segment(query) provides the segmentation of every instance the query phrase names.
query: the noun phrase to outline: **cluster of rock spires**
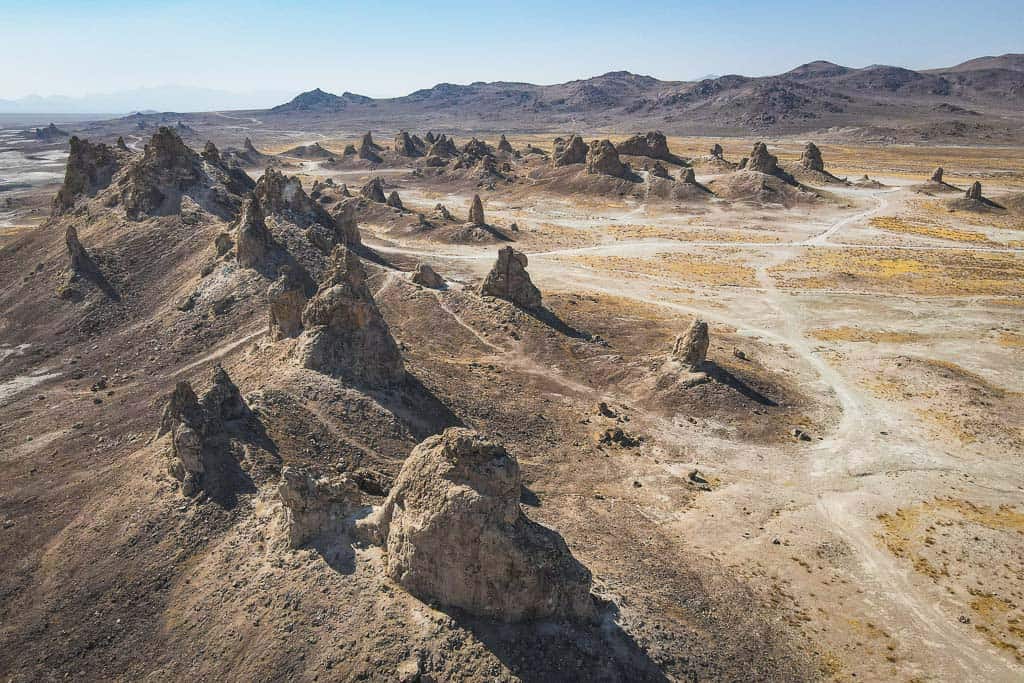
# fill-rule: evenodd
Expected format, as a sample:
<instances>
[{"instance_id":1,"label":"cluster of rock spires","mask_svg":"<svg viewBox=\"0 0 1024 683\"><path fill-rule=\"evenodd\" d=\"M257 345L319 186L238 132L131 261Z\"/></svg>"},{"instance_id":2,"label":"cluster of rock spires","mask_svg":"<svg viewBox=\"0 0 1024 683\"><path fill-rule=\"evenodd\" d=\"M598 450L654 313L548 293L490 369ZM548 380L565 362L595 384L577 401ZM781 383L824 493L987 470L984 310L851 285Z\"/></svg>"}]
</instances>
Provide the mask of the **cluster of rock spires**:
<instances>
[{"instance_id":1,"label":"cluster of rock spires","mask_svg":"<svg viewBox=\"0 0 1024 683\"><path fill-rule=\"evenodd\" d=\"M524 309L536 309L542 306L542 294L532 282L527 271L528 259L526 255L515 250L510 246L499 248L497 260L483 283L481 290L482 294L504 299Z\"/></svg>"},{"instance_id":2,"label":"cluster of rock spires","mask_svg":"<svg viewBox=\"0 0 1024 683\"><path fill-rule=\"evenodd\" d=\"M642 156L674 163L679 161L677 157L670 152L665 135L659 131L652 131L645 134L636 134L616 146L619 154Z\"/></svg>"},{"instance_id":3,"label":"cluster of rock spires","mask_svg":"<svg viewBox=\"0 0 1024 683\"><path fill-rule=\"evenodd\" d=\"M90 197L109 186L114 176L126 161L122 150L116 151L103 143L93 143L75 136L70 139L70 150L65 172L64 182L54 198L54 212L59 214L71 208L80 196Z\"/></svg>"}]
</instances>

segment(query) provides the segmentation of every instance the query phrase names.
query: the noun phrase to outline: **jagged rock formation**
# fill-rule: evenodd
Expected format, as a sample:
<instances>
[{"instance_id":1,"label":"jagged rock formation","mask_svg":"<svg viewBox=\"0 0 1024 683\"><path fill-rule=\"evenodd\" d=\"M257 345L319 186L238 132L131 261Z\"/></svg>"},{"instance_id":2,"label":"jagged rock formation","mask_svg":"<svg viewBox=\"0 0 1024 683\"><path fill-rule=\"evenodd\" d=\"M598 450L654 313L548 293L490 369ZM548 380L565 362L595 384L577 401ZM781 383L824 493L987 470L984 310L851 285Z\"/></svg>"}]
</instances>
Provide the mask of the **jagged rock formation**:
<instances>
[{"instance_id":1,"label":"jagged rock formation","mask_svg":"<svg viewBox=\"0 0 1024 683\"><path fill-rule=\"evenodd\" d=\"M72 207L79 196L93 196L101 190L108 187L121 165L121 157L104 143L93 143L75 136L70 139L70 152L66 166L64 182L54 198L54 213L61 213Z\"/></svg>"},{"instance_id":2,"label":"jagged rock formation","mask_svg":"<svg viewBox=\"0 0 1024 683\"><path fill-rule=\"evenodd\" d=\"M132 161L121 180L121 198L129 217L135 218L176 208L183 194L193 194L200 204L212 204L227 212L237 208L241 195L253 189L255 183L239 167L224 163L219 157L214 161L202 158L184 143L175 131L162 126L146 146L142 156Z\"/></svg>"},{"instance_id":3,"label":"jagged rock formation","mask_svg":"<svg viewBox=\"0 0 1024 683\"><path fill-rule=\"evenodd\" d=\"M78 274L87 275L96 273L96 266L93 260L79 240L76 228L72 225L68 225L65 234L65 241L69 256L69 272L73 274Z\"/></svg>"},{"instance_id":4,"label":"jagged rock formation","mask_svg":"<svg viewBox=\"0 0 1024 683\"><path fill-rule=\"evenodd\" d=\"M718 142L710 149L710 156L714 159L720 160L724 159L724 151L722 147Z\"/></svg>"},{"instance_id":5,"label":"jagged rock formation","mask_svg":"<svg viewBox=\"0 0 1024 683\"><path fill-rule=\"evenodd\" d=\"M464 145L461 151L466 165L474 164L488 156L493 156L494 150L485 142L474 137Z\"/></svg>"},{"instance_id":6,"label":"jagged rock formation","mask_svg":"<svg viewBox=\"0 0 1024 683\"><path fill-rule=\"evenodd\" d=\"M340 244L331 254L331 266L324 281L302 313L303 347L300 355L303 366L323 373L341 376L352 381L371 386L383 386L398 383L404 378L404 366L400 351L376 305L366 283L366 275L358 256Z\"/></svg>"},{"instance_id":7,"label":"jagged rock formation","mask_svg":"<svg viewBox=\"0 0 1024 683\"><path fill-rule=\"evenodd\" d=\"M937 167L933 173L930 178L931 182L938 183L944 183L943 179L944 171L943 167Z\"/></svg>"},{"instance_id":8,"label":"jagged rock formation","mask_svg":"<svg viewBox=\"0 0 1024 683\"><path fill-rule=\"evenodd\" d=\"M365 185L364 185L360 192L362 196L371 201L382 203L386 203L386 198L383 187L383 182L380 177L375 177Z\"/></svg>"},{"instance_id":9,"label":"jagged rock formation","mask_svg":"<svg viewBox=\"0 0 1024 683\"><path fill-rule=\"evenodd\" d=\"M966 199L980 201L983 199L982 192L982 187L980 181L975 181L966 192Z\"/></svg>"},{"instance_id":10,"label":"jagged rock formation","mask_svg":"<svg viewBox=\"0 0 1024 683\"><path fill-rule=\"evenodd\" d=\"M759 172L767 174L774 174L779 171L777 158L769 153L766 146L763 142L756 142L750 156L747 160L746 165L742 167L746 170Z\"/></svg>"},{"instance_id":11,"label":"jagged rock formation","mask_svg":"<svg viewBox=\"0 0 1024 683\"><path fill-rule=\"evenodd\" d=\"M470 224L481 227L487 225L486 224L482 202L479 195L475 193L469 212L468 220Z\"/></svg>"},{"instance_id":12,"label":"jagged rock formation","mask_svg":"<svg viewBox=\"0 0 1024 683\"><path fill-rule=\"evenodd\" d=\"M739 163L738 162L737 170L744 170L748 167L749 157L742 157Z\"/></svg>"},{"instance_id":13,"label":"jagged rock formation","mask_svg":"<svg viewBox=\"0 0 1024 683\"><path fill-rule=\"evenodd\" d=\"M575 164L581 164L586 162L589 150L587 145L579 135L574 135L566 142L560 138L556 138L552 158L553 165L557 167Z\"/></svg>"},{"instance_id":14,"label":"jagged rock formation","mask_svg":"<svg viewBox=\"0 0 1024 683\"><path fill-rule=\"evenodd\" d=\"M620 161L618 152L613 144L608 140L597 140L592 142L586 157L586 173L607 175L620 178L626 178L630 176L629 167Z\"/></svg>"},{"instance_id":15,"label":"jagged rock formation","mask_svg":"<svg viewBox=\"0 0 1024 683\"><path fill-rule=\"evenodd\" d=\"M166 406L157 437L169 432L172 458L169 468L171 474L181 482L183 495L191 497L203 489L214 496L233 484L225 466L224 431L227 423L246 419L250 413L237 387L223 368L216 366L212 386L200 402L188 381L179 381Z\"/></svg>"},{"instance_id":16,"label":"jagged rock formation","mask_svg":"<svg viewBox=\"0 0 1024 683\"><path fill-rule=\"evenodd\" d=\"M465 610L478 616L510 622L535 619L593 620L597 613L590 593L592 582L590 572L572 556L561 535L528 519L520 509L521 475L517 461L504 448L465 428L448 428L443 434L431 436L415 447L406 460L384 505L363 526L364 530L387 549L387 575L416 597Z\"/></svg>"},{"instance_id":17,"label":"jagged rock formation","mask_svg":"<svg viewBox=\"0 0 1024 683\"><path fill-rule=\"evenodd\" d=\"M417 157L422 156L422 150L414 142L407 131L402 131L396 135L394 145L394 150L399 156L410 157Z\"/></svg>"},{"instance_id":18,"label":"jagged rock formation","mask_svg":"<svg viewBox=\"0 0 1024 683\"><path fill-rule=\"evenodd\" d=\"M116 148L121 151L126 152L130 151L127 145L124 140L123 136L118 136L117 140L115 144Z\"/></svg>"},{"instance_id":19,"label":"jagged rock formation","mask_svg":"<svg viewBox=\"0 0 1024 683\"><path fill-rule=\"evenodd\" d=\"M302 313L308 301L307 292L310 280L307 274L300 272L296 265L285 265L280 270L278 278L268 286L267 297L269 312L268 329L270 338L276 341L284 338L297 337L302 331Z\"/></svg>"},{"instance_id":20,"label":"jagged rock formation","mask_svg":"<svg viewBox=\"0 0 1024 683\"><path fill-rule=\"evenodd\" d=\"M812 142L807 142L806 146L803 152L799 162L803 168L814 171L824 172L824 165L820 149Z\"/></svg>"},{"instance_id":21,"label":"jagged rock formation","mask_svg":"<svg viewBox=\"0 0 1024 683\"><path fill-rule=\"evenodd\" d=\"M709 343L708 325L705 321L695 319L683 335L676 338L672 353L673 358L692 371L699 371L705 362Z\"/></svg>"},{"instance_id":22,"label":"jagged rock formation","mask_svg":"<svg viewBox=\"0 0 1024 683\"><path fill-rule=\"evenodd\" d=\"M341 242L347 246L356 246L361 244L361 236L359 230L355 211L357 202L345 200L340 202L333 210L333 216L336 227L336 232ZM341 196L346 197L351 197L346 187L342 185Z\"/></svg>"},{"instance_id":23,"label":"jagged rock formation","mask_svg":"<svg viewBox=\"0 0 1024 683\"><path fill-rule=\"evenodd\" d=\"M382 148L375 143L372 138L371 132L367 132L362 138L360 144L358 152L358 158L377 163L381 162L381 158L377 152Z\"/></svg>"},{"instance_id":24,"label":"jagged rock formation","mask_svg":"<svg viewBox=\"0 0 1024 683\"><path fill-rule=\"evenodd\" d=\"M432 131L428 131L425 136L425 141L430 144L433 144L436 140L437 139L435 135L434 135Z\"/></svg>"},{"instance_id":25,"label":"jagged rock formation","mask_svg":"<svg viewBox=\"0 0 1024 683\"><path fill-rule=\"evenodd\" d=\"M242 267L271 272L275 267L275 253L279 248L266 225L261 203L254 194L250 194L243 202L235 230L236 258L238 264Z\"/></svg>"},{"instance_id":26,"label":"jagged rock formation","mask_svg":"<svg viewBox=\"0 0 1024 683\"><path fill-rule=\"evenodd\" d=\"M203 152L201 153L201 157L210 163L218 165L222 163L220 152L214 143L208 140L205 144Z\"/></svg>"},{"instance_id":27,"label":"jagged rock formation","mask_svg":"<svg viewBox=\"0 0 1024 683\"><path fill-rule=\"evenodd\" d=\"M393 208L404 210L404 206L399 195L397 191L392 191L388 196L386 202L387 205Z\"/></svg>"},{"instance_id":28,"label":"jagged rock formation","mask_svg":"<svg viewBox=\"0 0 1024 683\"><path fill-rule=\"evenodd\" d=\"M331 151L324 148L318 141L310 145L300 145L280 153L284 156L293 157L304 159L331 159L334 155Z\"/></svg>"},{"instance_id":29,"label":"jagged rock formation","mask_svg":"<svg viewBox=\"0 0 1024 683\"><path fill-rule=\"evenodd\" d=\"M426 264L418 264L415 272L412 277L412 281L416 284L426 287L436 289L443 287L446 284L444 278L434 271L430 265Z\"/></svg>"},{"instance_id":30,"label":"jagged rock formation","mask_svg":"<svg viewBox=\"0 0 1024 683\"><path fill-rule=\"evenodd\" d=\"M497 147L498 152L509 154L513 154L514 150L512 146L503 133L500 137Z\"/></svg>"},{"instance_id":31,"label":"jagged rock formation","mask_svg":"<svg viewBox=\"0 0 1024 683\"><path fill-rule=\"evenodd\" d=\"M670 162L674 162L678 159L670 152L665 135L659 131L652 131L642 135L636 134L615 146L620 154L643 156Z\"/></svg>"},{"instance_id":32,"label":"jagged rock formation","mask_svg":"<svg viewBox=\"0 0 1024 683\"><path fill-rule=\"evenodd\" d=\"M46 142L50 142L68 137L69 133L56 127L54 123L51 122L46 128L36 128L34 132L35 139Z\"/></svg>"},{"instance_id":33,"label":"jagged rock formation","mask_svg":"<svg viewBox=\"0 0 1024 683\"><path fill-rule=\"evenodd\" d=\"M453 139L442 134L432 143L427 153L428 157L428 165L430 165L430 158L434 158L443 161L459 154L458 149Z\"/></svg>"},{"instance_id":34,"label":"jagged rock formation","mask_svg":"<svg viewBox=\"0 0 1024 683\"><path fill-rule=\"evenodd\" d=\"M318 478L303 467L287 466L282 469L282 477L278 487L278 493L284 508L290 548L298 548L319 537L333 540L346 534L349 525L347 517L360 507L361 495L356 483L346 475L327 478Z\"/></svg>"},{"instance_id":35,"label":"jagged rock formation","mask_svg":"<svg viewBox=\"0 0 1024 683\"><path fill-rule=\"evenodd\" d=\"M509 301L520 307L529 309L540 308L542 304L541 292L534 286L526 269L529 260L525 254L516 251L509 245L498 250L498 259L482 285L481 294L502 298Z\"/></svg>"}]
</instances>

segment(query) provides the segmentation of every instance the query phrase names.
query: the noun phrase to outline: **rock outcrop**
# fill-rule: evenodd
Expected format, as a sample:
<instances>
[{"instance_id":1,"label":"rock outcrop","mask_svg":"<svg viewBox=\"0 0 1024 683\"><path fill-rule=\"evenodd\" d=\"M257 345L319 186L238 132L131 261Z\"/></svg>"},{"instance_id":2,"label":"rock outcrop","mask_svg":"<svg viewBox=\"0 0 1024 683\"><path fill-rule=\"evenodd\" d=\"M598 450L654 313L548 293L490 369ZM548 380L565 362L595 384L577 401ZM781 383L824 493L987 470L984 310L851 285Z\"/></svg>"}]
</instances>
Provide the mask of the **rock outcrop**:
<instances>
[{"instance_id":1,"label":"rock outcrop","mask_svg":"<svg viewBox=\"0 0 1024 683\"><path fill-rule=\"evenodd\" d=\"M938 166L933 172L930 178L931 182L938 183L943 183L944 168Z\"/></svg>"},{"instance_id":2,"label":"rock outcrop","mask_svg":"<svg viewBox=\"0 0 1024 683\"><path fill-rule=\"evenodd\" d=\"M171 474L180 481L184 495L191 497L204 490L216 497L236 485L225 447L225 429L231 423L247 419L250 413L237 387L223 369L218 365L214 371L212 387L200 402L188 381L179 381L166 406L157 437L169 432L172 458L169 468Z\"/></svg>"},{"instance_id":3,"label":"rock outcrop","mask_svg":"<svg viewBox=\"0 0 1024 683\"><path fill-rule=\"evenodd\" d=\"M503 133L500 137L497 147L498 152L509 154L513 154L514 150L512 146Z\"/></svg>"},{"instance_id":4,"label":"rock outcrop","mask_svg":"<svg viewBox=\"0 0 1024 683\"><path fill-rule=\"evenodd\" d=\"M393 191L387 196L386 203L387 205L393 208L404 210L404 206L400 197L397 191Z\"/></svg>"},{"instance_id":5,"label":"rock outcrop","mask_svg":"<svg viewBox=\"0 0 1024 683\"><path fill-rule=\"evenodd\" d=\"M54 198L54 213L61 213L72 207L78 197L93 196L110 185L114 175L121 166L121 156L104 143L93 143L77 137L70 138L70 151L66 166L64 182Z\"/></svg>"},{"instance_id":6,"label":"rock outcrop","mask_svg":"<svg viewBox=\"0 0 1024 683\"><path fill-rule=\"evenodd\" d=\"M410 157L417 157L422 156L422 151L417 146L410 135L406 131L402 131L396 135L394 143L394 150L399 156Z\"/></svg>"},{"instance_id":7,"label":"rock outcrop","mask_svg":"<svg viewBox=\"0 0 1024 683\"><path fill-rule=\"evenodd\" d=\"M299 336L302 329L302 313L308 301L308 292L310 280L309 275L300 271L298 265L285 265L280 270L278 278L268 286L267 297L269 312L268 329L271 339L277 340Z\"/></svg>"},{"instance_id":8,"label":"rock outcrop","mask_svg":"<svg viewBox=\"0 0 1024 683\"><path fill-rule=\"evenodd\" d=\"M34 139L45 142L51 142L69 137L69 133L55 126L55 124L51 122L46 128L36 128L34 132Z\"/></svg>"},{"instance_id":9,"label":"rock outcrop","mask_svg":"<svg viewBox=\"0 0 1024 683\"><path fill-rule=\"evenodd\" d=\"M593 580L589 571L573 557L560 534L528 519L520 507L521 475L517 460L502 447L465 428L448 428L443 434L431 436L415 447L406 460L384 505L363 525L370 535L387 548L387 575L416 597L454 607L478 616L508 622L539 619L592 620L597 614L590 592Z\"/></svg>"},{"instance_id":10,"label":"rock outcrop","mask_svg":"<svg viewBox=\"0 0 1024 683\"><path fill-rule=\"evenodd\" d=\"M276 268L276 252L280 249L266 225L261 203L254 194L250 194L243 202L235 230L236 260L241 267L254 269L272 275Z\"/></svg>"},{"instance_id":11,"label":"rock outcrop","mask_svg":"<svg viewBox=\"0 0 1024 683\"><path fill-rule=\"evenodd\" d=\"M340 242L350 247L361 245L361 235L359 230L355 211L357 202L353 200L340 201L334 208L332 215L335 222L336 232ZM347 187L343 186L340 193L341 197L352 197L347 191Z\"/></svg>"},{"instance_id":12,"label":"rock outcrop","mask_svg":"<svg viewBox=\"0 0 1024 683\"><path fill-rule=\"evenodd\" d=\"M79 240L76 228L72 225L68 225L65 234L65 240L66 246L69 256L69 272L73 274L90 276L95 274L98 270L95 263L85 248Z\"/></svg>"},{"instance_id":13,"label":"rock outcrop","mask_svg":"<svg viewBox=\"0 0 1024 683\"><path fill-rule=\"evenodd\" d=\"M361 495L356 483L346 475L318 479L305 467L287 466L282 469L282 477L278 487L278 493L283 505L288 532L289 547L298 548L320 537L330 543L346 535L349 527L349 516L360 507Z\"/></svg>"},{"instance_id":14,"label":"rock outcrop","mask_svg":"<svg viewBox=\"0 0 1024 683\"><path fill-rule=\"evenodd\" d=\"M358 151L358 158L377 163L381 162L381 158L377 152L382 148L375 143L372 138L371 132L368 132L362 137Z\"/></svg>"},{"instance_id":15,"label":"rock outcrop","mask_svg":"<svg viewBox=\"0 0 1024 683\"><path fill-rule=\"evenodd\" d=\"M966 199L980 201L983 199L982 192L982 187L980 181L975 181L966 192Z\"/></svg>"},{"instance_id":16,"label":"rock outcrop","mask_svg":"<svg viewBox=\"0 0 1024 683\"><path fill-rule=\"evenodd\" d=\"M717 159L721 160L724 159L724 151L720 143L716 143L710 150L710 155L713 159Z\"/></svg>"},{"instance_id":17,"label":"rock outcrop","mask_svg":"<svg viewBox=\"0 0 1024 683\"><path fill-rule=\"evenodd\" d=\"M481 291L484 295L492 296L507 300L522 308L531 309L540 308L542 304L541 292L534 286L526 269L528 262L526 254L515 251L510 245L499 249L497 261L483 283Z\"/></svg>"},{"instance_id":18,"label":"rock outcrop","mask_svg":"<svg viewBox=\"0 0 1024 683\"><path fill-rule=\"evenodd\" d=\"M806 146L803 152L799 162L803 168L814 171L824 172L824 165L820 149L812 142L807 142Z\"/></svg>"},{"instance_id":19,"label":"rock outcrop","mask_svg":"<svg viewBox=\"0 0 1024 683\"><path fill-rule=\"evenodd\" d=\"M679 181L683 183L690 184L696 184L695 172L693 168L687 167L680 172Z\"/></svg>"},{"instance_id":20,"label":"rock outcrop","mask_svg":"<svg viewBox=\"0 0 1024 683\"><path fill-rule=\"evenodd\" d=\"M620 161L618 152L613 144L608 140L597 140L592 142L586 157L586 173L606 175L621 178L626 178L630 176L629 167Z\"/></svg>"},{"instance_id":21,"label":"rock outcrop","mask_svg":"<svg viewBox=\"0 0 1024 683\"><path fill-rule=\"evenodd\" d=\"M552 162L555 167L564 166L574 164L581 164L586 162L589 150L588 146L579 135L573 135L567 142L560 138L556 139L552 157Z\"/></svg>"},{"instance_id":22,"label":"rock outcrop","mask_svg":"<svg viewBox=\"0 0 1024 683\"><path fill-rule=\"evenodd\" d=\"M665 179L670 179L671 177L666 167L659 161L655 161L651 166L649 170L650 174L654 177Z\"/></svg>"},{"instance_id":23,"label":"rock outcrop","mask_svg":"<svg viewBox=\"0 0 1024 683\"><path fill-rule=\"evenodd\" d=\"M375 177L360 189L360 194L368 200L380 203L386 203L386 198L383 187L383 182L380 177Z\"/></svg>"},{"instance_id":24,"label":"rock outcrop","mask_svg":"<svg viewBox=\"0 0 1024 683\"><path fill-rule=\"evenodd\" d=\"M750 155L747 159L747 163L743 168L746 170L759 172L767 174L774 174L779 171L777 158L769 153L766 146L763 142L756 142Z\"/></svg>"},{"instance_id":25,"label":"rock outcrop","mask_svg":"<svg viewBox=\"0 0 1024 683\"><path fill-rule=\"evenodd\" d=\"M302 350L300 355L303 366L324 373L343 377L353 382L376 387L399 383L404 377L404 365L400 351L376 305L366 283L366 275L359 257L348 248L338 245L331 254L331 265L325 279L302 313Z\"/></svg>"},{"instance_id":26,"label":"rock outcrop","mask_svg":"<svg viewBox=\"0 0 1024 683\"><path fill-rule=\"evenodd\" d=\"M435 205L433 214L435 218L446 221L450 221L455 220L453 216L447 208L443 204L439 203Z\"/></svg>"},{"instance_id":27,"label":"rock outcrop","mask_svg":"<svg viewBox=\"0 0 1024 683\"><path fill-rule=\"evenodd\" d=\"M481 227L486 225L483 206L479 195L475 194L469 211L468 220L470 224Z\"/></svg>"},{"instance_id":28,"label":"rock outcrop","mask_svg":"<svg viewBox=\"0 0 1024 683\"><path fill-rule=\"evenodd\" d=\"M426 264L418 264L411 280L416 284L429 288L438 289L444 286L445 282L444 278L434 271L430 265Z\"/></svg>"},{"instance_id":29,"label":"rock outcrop","mask_svg":"<svg viewBox=\"0 0 1024 683\"><path fill-rule=\"evenodd\" d=\"M709 345L709 335L707 322L695 319L683 335L676 338L672 353L673 358L692 371L699 371L706 360L706 355Z\"/></svg>"},{"instance_id":30,"label":"rock outcrop","mask_svg":"<svg viewBox=\"0 0 1024 683\"><path fill-rule=\"evenodd\" d=\"M677 158L670 152L665 135L657 130L643 134L636 134L615 146L620 154L643 156L670 162L676 162Z\"/></svg>"}]
</instances>

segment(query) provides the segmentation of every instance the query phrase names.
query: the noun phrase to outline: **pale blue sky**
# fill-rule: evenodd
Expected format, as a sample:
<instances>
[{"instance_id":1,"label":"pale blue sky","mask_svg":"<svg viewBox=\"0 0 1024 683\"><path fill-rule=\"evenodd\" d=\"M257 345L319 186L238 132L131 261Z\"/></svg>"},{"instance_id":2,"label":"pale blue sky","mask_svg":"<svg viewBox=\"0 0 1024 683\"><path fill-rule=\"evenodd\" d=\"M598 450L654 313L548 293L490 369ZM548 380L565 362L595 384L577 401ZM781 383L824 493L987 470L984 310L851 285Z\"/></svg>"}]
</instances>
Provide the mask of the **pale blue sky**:
<instances>
[{"instance_id":1,"label":"pale blue sky","mask_svg":"<svg viewBox=\"0 0 1024 683\"><path fill-rule=\"evenodd\" d=\"M552 83L623 69L667 79L690 79L710 73L760 75L781 72L808 60L825 59L851 66L885 63L918 68L947 66L976 56L1024 51L1024 14L1020 0L987 0L946 4L933 0L828 2L654 2L529 0L517 2L411 2L245 2L113 0L0 0L0 100L36 94L79 95L172 84L240 91L298 92L316 87L339 93L346 90L377 97L400 95L444 81L507 80Z\"/></svg>"}]
</instances>

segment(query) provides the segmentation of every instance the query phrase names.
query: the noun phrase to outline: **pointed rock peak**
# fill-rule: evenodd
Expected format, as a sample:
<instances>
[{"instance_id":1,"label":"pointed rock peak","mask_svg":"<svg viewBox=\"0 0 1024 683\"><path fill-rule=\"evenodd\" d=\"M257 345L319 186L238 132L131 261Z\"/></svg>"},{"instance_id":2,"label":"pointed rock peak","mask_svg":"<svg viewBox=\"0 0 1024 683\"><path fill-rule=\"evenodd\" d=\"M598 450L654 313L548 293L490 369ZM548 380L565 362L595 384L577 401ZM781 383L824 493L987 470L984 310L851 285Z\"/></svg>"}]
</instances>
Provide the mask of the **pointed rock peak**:
<instances>
[{"instance_id":1,"label":"pointed rock peak","mask_svg":"<svg viewBox=\"0 0 1024 683\"><path fill-rule=\"evenodd\" d=\"M724 151L722 146L718 142L710 149L710 156L715 159L723 159Z\"/></svg>"},{"instance_id":2,"label":"pointed rock peak","mask_svg":"<svg viewBox=\"0 0 1024 683\"><path fill-rule=\"evenodd\" d=\"M806 169L815 171L824 172L824 165L820 149L814 143L809 141L807 143L800 160L800 164Z\"/></svg>"},{"instance_id":3,"label":"pointed rock peak","mask_svg":"<svg viewBox=\"0 0 1024 683\"><path fill-rule=\"evenodd\" d=\"M85 248L79 240L76 228L72 225L69 225L65 233L65 241L69 257L69 269L72 273L83 274L91 274L95 272L96 268L95 264Z\"/></svg>"},{"instance_id":4,"label":"pointed rock peak","mask_svg":"<svg viewBox=\"0 0 1024 683\"><path fill-rule=\"evenodd\" d=\"M481 290L482 294L507 300L520 307L529 309L540 308L542 304L541 292L534 286L526 269L528 262L527 256L520 252L515 251L510 245L499 249L498 258L484 282Z\"/></svg>"},{"instance_id":5,"label":"pointed rock peak","mask_svg":"<svg viewBox=\"0 0 1024 683\"><path fill-rule=\"evenodd\" d=\"M930 181L937 183L942 183L943 181L944 170L941 166L936 168L931 176Z\"/></svg>"},{"instance_id":6,"label":"pointed rock peak","mask_svg":"<svg viewBox=\"0 0 1024 683\"><path fill-rule=\"evenodd\" d=\"M258 153L251 140L252 138L246 137L243 144L243 147L245 151L253 153Z\"/></svg>"},{"instance_id":7,"label":"pointed rock peak","mask_svg":"<svg viewBox=\"0 0 1024 683\"><path fill-rule=\"evenodd\" d=\"M485 226L486 224L482 202L479 195L475 193L469 213L469 222L476 226Z\"/></svg>"},{"instance_id":8,"label":"pointed rock peak","mask_svg":"<svg viewBox=\"0 0 1024 683\"><path fill-rule=\"evenodd\" d=\"M579 135L573 135L568 141L558 138L555 141L552 158L554 167L561 166L585 163L589 149L587 145Z\"/></svg>"},{"instance_id":9,"label":"pointed rock peak","mask_svg":"<svg viewBox=\"0 0 1024 683\"><path fill-rule=\"evenodd\" d=\"M119 136L116 142L116 146L119 150L127 152L129 149L126 144L123 137Z\"/></svg>"},{"instance_id":10,"label":"pointed rock peak","mask_svg":"<svg viewBox=\"0 0 1024 683\"><path fill-rule=\"evenodd\" d=\"M392 191L388 196L386 201L387 205L393 208L400 209L404 209L402 201L397 191Z\"/></svg>"},{"instance_id":11,"label":"pointed rock peak","mask_svg":"<svg viewBox=\"0 0 1024 683\"><path fill-rule=\"evenodd\" d=\"M513 153L513 147L504 134L500 136L499 142L497 148L499 152L509 153Z\"/></svg>"},{"instance_id":12,"label":"pointed rock peak","mask_svg":"<svg viewBox=\"0 0 1024 683\"><path fill-rule=\"evenodd\" d=\"M621 162L617 149L608 139L592 141L586 159L587 173L606 175L614 177L625 178L629 176L629 168Z\"/></svg>"},{"instance_id":13,"label":"pointed rock peak","mask_svg":"<svg viewBox=\"0 0 1024 683\"><path fill-rule=\"evenodd\" d=\"M706 359L706 355L709 345L709 332L707 322L695 319L683 335L676 338L672 353L673 358L692 371L697 371L702 367Z\"/></svg>"},{"instance_id":14,"label":"pointed rock peak","mask_svg":"<svg viewBox=\"0 0 1024 683\"><path fill-rule=\"evenodd\" d=\"M146 166L165 170L186 169L191 170L197 159L196 153L184 143L176 131L168 127L160 127L145 147L142 162Z\"/></svg>"},{"instance_id":15,"label":"pointed rock peak","mask_svg":"<svg viewBox=\"0 0 1024 683\"><path fill-rule=\"evenodd\" d=\"M92 196L109 185L114 175L121 166L121 161L116 152L104 143L91 143L87 140L72 136L69 143L70 149L66 166L64 182L54 200L54 213L60 213L72 207L79 196Z\"/></svg>"},{"instance_id":16,"label":"pointed rock peak","mask_svg":"<svg viewBox=\"0 0 1024 683\"><path fill-rule=\"evenodd\" d=\"M745 166L745 170L755 171L768 174L772 174L778 172L777 158L769 153L766 145L762 142L757 142L754 146Z\"/></svg>"},{"instance_id":17,"label":"pointed rock peak","mask_svg":"<svg viewBox=\"0 0 1024 683\"><path fill-rule=\"evenodd\" d=\"M219 166L222 162L219 150L212 141L207 141L201 154L202 158L211 163Z\"/></svg>"},{"instance_id":18,"label":"pointed rock peak","mask_svg":"<svg viewBox=\"0 0 1024 683\"><path fill-rule=\"evenodd\" d=\"M301 315L308 301L307 292L310 277L296 264L282 266L277 279L268 286L267 297L269 305L269 335L274 340L298 336L302 329Z\"/></svg>"},{"instance_id":19,"label":"pointed rock peak","mask_svg":"<svg viewBox=\"0 0 1024 683\"><path fill-rule=\"evenodd\" d=\"M362 188L360 192L363 197L372 201L380 203L386 203L386 198L383 187L383 180L378 176L372 179Z\"/></svg>"},{"instance_id":20,"label":"pointed rock peak","mask_svg":"<svg viewBox=\"0 0 1024 683\"><path fill-rule=\"evenodd\" d=\"M270 264L272 254L276 246L273 238L266 225L261 203L254 193L250 193L243 201L236 228L236 260L241 267L265 270Z\"/></svg>"},{"instance_id":21,"label":"pointed rock peak","mask_svg":"<svg viewBox=\"0 0 1024 683\"><path fill-rule=\"evenodd\" d=\"M966 198L974 200L982 200L982 186L980 181L975 181L966 192Z\"/></svg>"}]
</instances>

